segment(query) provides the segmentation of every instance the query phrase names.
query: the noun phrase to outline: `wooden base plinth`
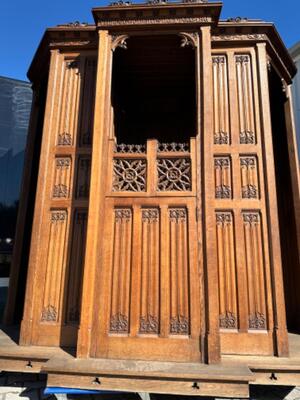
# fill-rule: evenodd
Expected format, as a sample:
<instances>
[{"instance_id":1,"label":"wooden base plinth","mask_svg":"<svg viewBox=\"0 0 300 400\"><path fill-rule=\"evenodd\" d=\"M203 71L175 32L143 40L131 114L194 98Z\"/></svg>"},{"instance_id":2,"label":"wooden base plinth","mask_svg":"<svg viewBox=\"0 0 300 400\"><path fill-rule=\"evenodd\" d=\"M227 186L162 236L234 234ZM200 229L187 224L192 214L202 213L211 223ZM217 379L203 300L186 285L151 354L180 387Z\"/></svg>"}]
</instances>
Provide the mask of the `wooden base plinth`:
<instances>
[{"instance_id":1,"label":"wooden base plinth","mask_svg":"<svg viewBox=\"0 0 300 400\"><path fill-rule=\"evenodd\" d=\"M289 335L290 347L290 357L252 356L223 355L219 364L211 364L150 361L99 359L92 358L80 359L75 357L75 352L55 347L35 346L18 346L14 331L0 330L0 370L31 373L43 373L47 375L47 386L100 390L112 390L130 392L143 392L198 396L249 398L249 384L276 385L300 385L300 335Z\"/></svg>"}]
</instances>

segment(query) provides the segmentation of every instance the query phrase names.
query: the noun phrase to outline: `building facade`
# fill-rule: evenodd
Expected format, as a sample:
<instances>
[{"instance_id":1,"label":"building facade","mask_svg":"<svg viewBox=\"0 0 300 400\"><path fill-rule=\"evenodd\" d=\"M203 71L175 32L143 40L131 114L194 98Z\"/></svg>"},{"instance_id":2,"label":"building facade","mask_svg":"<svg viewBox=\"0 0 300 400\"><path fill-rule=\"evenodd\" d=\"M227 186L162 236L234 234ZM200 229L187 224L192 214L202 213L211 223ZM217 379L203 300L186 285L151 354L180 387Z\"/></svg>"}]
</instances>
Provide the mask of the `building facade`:
<instances>
[{"instance_id":1,"label":"building facade","mask_svg":"<svg viewBox=\"0 0 300 400\"><path fill-rule=\"evenodd\" d=\"M299 74L300 66L300 42L299 42L293 46L290 50L290 53L295 63L298 70L298 72L295 77L293 81L292 89L294 105L294 112L296 128L297 135L298 151L298 155L300 155L300 72Z\"/></svg>"},{"instance_id":2,"label":"building facade","mask_svg":"<svg viewBox=\"0 0 300 400\"><path fill-rule=\"evenodd\" d=\"M24 158L32 100L32 92L30 83L5 77L0 77L0 271L1 299L0 314L2 315L6 297L9 273L12 256L17 217L18 206L24 162Z\"/></svg>"}]
</instances>

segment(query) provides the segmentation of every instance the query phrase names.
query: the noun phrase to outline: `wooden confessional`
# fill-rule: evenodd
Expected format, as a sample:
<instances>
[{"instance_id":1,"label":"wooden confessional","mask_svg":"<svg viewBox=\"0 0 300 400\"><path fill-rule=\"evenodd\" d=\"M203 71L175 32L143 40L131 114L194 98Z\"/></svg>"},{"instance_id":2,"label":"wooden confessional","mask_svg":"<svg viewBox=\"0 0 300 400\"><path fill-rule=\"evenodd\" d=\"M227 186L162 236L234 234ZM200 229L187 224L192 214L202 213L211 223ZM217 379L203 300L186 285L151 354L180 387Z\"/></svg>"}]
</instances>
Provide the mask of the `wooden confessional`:
<instances>
[{"instance_id":1,"label":"wooden confessional","mask_svg":"<svg viewBox=\"0 0 300 400\"><path fill-rule=\"evenodd\" d=\"M296 286L300 276L299 253L299 171L291 107L290 86L295 67L272 24L240 18L219 21L222 4L197 1L175 3L155 2L144 4L120 3L93 9L95 25L73 23L47 29L28 74L34 85L34 99L9 296L5 318L7 323L18 320L23 302L19 349L31 348L42 354L43 346L75 349L76 358L62 363L49 356L44 370L56 385L67 384L90 388L87 378L109 365L115 377L121 374L113 360L122 360L124 368L144 362L146 370L158 368L159 384L151 383L148 390L177 393L213 395L219 388L224 396L244 393L253 372L262 383L271 370L290 354L286 317L291 331L299 333L300 300ZM172 388L165 382L162 364L171 368L187 368L186 382L179 382ZM285 379L300 379L300 355ZM199 390L198 379L204 384L203 371L211 371L212 385ZM125 389L138 389L141 382L127 377ZM262 362L251 369L249 356L260 356ZM247 372L238 372L230 365L236 359ZM205 364L219 364L220 370L205 370ZM120 384L108 378L105 388ZM170 372L169 378L177 380L181 373ZM78 368L74 379L72 366L75 361Z\"/></svg>"}]
</instances>

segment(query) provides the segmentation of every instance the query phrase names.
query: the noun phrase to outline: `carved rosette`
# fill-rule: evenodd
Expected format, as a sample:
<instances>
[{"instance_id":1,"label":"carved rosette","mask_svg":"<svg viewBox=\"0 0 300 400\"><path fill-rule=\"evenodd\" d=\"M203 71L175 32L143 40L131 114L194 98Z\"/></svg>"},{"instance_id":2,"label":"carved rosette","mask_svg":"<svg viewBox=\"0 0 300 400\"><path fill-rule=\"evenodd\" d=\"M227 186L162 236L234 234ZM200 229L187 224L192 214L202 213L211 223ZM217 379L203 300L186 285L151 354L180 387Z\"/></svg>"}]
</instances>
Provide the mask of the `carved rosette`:
<instances>
[{"instance_id":1,"label":"carved rosette","mask_svg":"<svg viewBox=\"0 0 300 400\"><path fill-rule=\"evenodd\" d=\"M140 327L139 331L140 333L149 334L155 334L159 333L159 323L157 317L153 316L149 314L147 317L141 317L140 320Z\"/></svg>"},{"instance_id":2,"label":"carved rosette","mask_svg":"<svg viewBox=\"0 0 300 400\"><path fill-rule=\"evenodd\" d=\"M262 313L258 312L257 312L252 315L249 316L249 329L261 330L265 330L267 329L267 325L266 318Z\"/></svg>"},{"instance_id":3,"label":"carved rosette","mask_svg":"<svg viewBox=\"0 0 300 400\"><path fill-rule=\"evenodd\" d=\"M170 321L170 333L176 335L188 335L189 333L189 323L188 318L184 317L186 316L179 315L178 316L172 317Z\"/></svg>"},{"instance_id":4,"label":"carved rosette","mask_svg":"<svg viewBox=\"0 0 300 400\"><path fill-rule=\"evenodd\" d=\"M219 317L220 328L225 329L236 329L237 327L237 319L235 315L231 312L227 311L227 312Z\"/></svg>"},{"instance_id":5,"label":"carved rosette","mask_svg":"<svg viewBox=\"0 0 300 400\"><path fill-rule=\"evenodd\" d=\"M162 158L157 160L157 166L158 178L157 191L191 191L191 160L188 158Z\"/></svg>"},{"instance_id":6,"label":"carved rosette","mask_svg":"<svg viewBox=\"0 0 300 400\"><path fill-rule=\"evenodd\" d=\"M43 309L41 315L41 321L44 322L55 322L57 319L57 311L55 307L51 305L49 305Z\"/></svg>"},{"instance_id":7,"label":"carved rosette","mask_svg":"<svg viewBox=\"0 0 300 400\"><path fill-rule=\"evenodd\" d=\"M113 170L114 175L113 180L113 185L112 189L114 192L121 191L126 191L141 192L146 190L146 171L147 167L146 160L142 159L114 159Z\"/></svg>"},{"instance_id":8,"label":"carved rosette","mask_svg":"<svg viewBox=\"0 0 300 400\"><path fill-rule=\"evenodd\" d=\"M111 317L110 322L110 332L115 333L128 333L128 317L120 313L117 314Z\"/></svg>"}]
</instances>

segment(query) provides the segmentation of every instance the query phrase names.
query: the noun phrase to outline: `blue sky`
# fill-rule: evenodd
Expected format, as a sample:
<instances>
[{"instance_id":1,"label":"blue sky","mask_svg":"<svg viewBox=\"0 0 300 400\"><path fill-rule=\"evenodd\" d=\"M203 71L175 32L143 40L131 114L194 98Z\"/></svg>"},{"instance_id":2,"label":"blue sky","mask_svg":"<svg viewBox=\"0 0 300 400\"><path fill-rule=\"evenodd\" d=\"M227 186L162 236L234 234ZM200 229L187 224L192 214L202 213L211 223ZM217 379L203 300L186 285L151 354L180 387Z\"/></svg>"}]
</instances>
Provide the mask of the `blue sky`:
<instances>
[{"instance_id":1,"label":"blue sky","mask_svg":"<svg viewBox=\"0 0 300 400\"><path fill-rule=\"evenodd\" d=\"M58 24L77 20L81 21L92 22L91 8L107 4L107 1L87 0L0 0L0 15L1 19L0 30L0 76L5 76L17 79L26 79L26 72L45 29ZM224 0L222 18L234 17L239 16L253 18L258 18L274 22L287 47L291 46L300 40L300 0L294 0Z\"/></svg>"}]
</instances>

